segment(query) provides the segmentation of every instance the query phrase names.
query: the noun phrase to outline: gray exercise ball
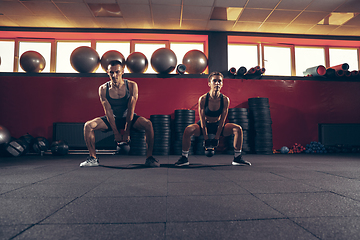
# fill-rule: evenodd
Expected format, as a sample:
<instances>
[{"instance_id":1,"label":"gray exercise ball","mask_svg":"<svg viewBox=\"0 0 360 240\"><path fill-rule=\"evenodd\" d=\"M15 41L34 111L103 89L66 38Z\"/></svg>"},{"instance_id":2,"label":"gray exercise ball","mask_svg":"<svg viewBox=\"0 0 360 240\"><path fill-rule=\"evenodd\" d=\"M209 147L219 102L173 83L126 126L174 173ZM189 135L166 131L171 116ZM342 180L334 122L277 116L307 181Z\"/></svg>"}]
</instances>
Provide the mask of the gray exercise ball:
<instances>
[{"instance_id":1,"label":"gray exercise ball","mask_svg":"<svg viewBox=\"0 0 360 240\"><path fill-rule=\"evenodd\" d=\"M126 66L130 73L145 73L148 68L148 60L144 54L140 52L132 52L128 57L126 61Z\"/></svg>"},{"instance_id":2,"label":"gray exercise ball","mask_svg":"<svg viewBox=\"0 0 360 240\"><path fill-rule=\"evenodd\" d=\"M160 73L169 73L173 71L176 68L177 64L177 59L175 54L171 49L165 48L159 48L152 54L151 61L151 65L155 72Z\"/></svg>"},{"instance_id":3,"label":"gray exercise ball","mask_svg":"<svg viewBox=\"0 0 360 240\"><path fill-rule=\"evenodd\" d=\"M73 51L70 57L70 61L72 68L80 73L91 73L95 72L98 68L100 64L100 58L97 52L93 48L85 46L80 46Z\"/></svg>"},{"instance_id":4,"label":"gray exercise ball","mask_svg":"<svg viewBox=\"0 0 360 240\"><path fill-rule=\"evenodd\" d=\"M44 69L46 64L45 59L41 54L35 51L27 51L23 53L20 58L20 66L25 72L30 73L39 73Z\"/></svg>"}]
</instances>

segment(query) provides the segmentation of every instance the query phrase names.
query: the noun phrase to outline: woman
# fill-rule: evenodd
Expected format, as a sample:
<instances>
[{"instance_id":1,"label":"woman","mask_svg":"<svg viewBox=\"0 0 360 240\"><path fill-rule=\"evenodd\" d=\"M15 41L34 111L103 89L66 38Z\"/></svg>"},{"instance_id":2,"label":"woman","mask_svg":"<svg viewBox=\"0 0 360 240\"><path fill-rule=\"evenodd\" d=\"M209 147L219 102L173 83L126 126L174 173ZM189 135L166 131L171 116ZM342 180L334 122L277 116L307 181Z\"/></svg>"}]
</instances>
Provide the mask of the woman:
<instances>
[{"instance_id":1,"label":"woman","mask_svg":"<svg viewBox=\"0 0 360 240\"><path fill-rule=\"evenodd\" d=\"M191 143L191 135L197 136L204 135L205 145L208 145L209 141L209 135L211 134L215 135L214 140L210 141L215 143L215 147L217 147L221 135L226 136L234 135L234 140L235 156L232 165L239 165L243 164L250 165L252 163L242 160L241 153L243 138L243 134L241 126L231 123L224 124L228 113L229 103L230 102L229 98L222 94L220 91L223 85L223 75L219 72L212 72L208 78L208 84L210 88L210 91L200 97L198 106L200 119L198 123L190 125L184 131L182 143L182 156L175 164L175 166L182 166L189 165L188 156Z\"/></svg>"}]
</instances>

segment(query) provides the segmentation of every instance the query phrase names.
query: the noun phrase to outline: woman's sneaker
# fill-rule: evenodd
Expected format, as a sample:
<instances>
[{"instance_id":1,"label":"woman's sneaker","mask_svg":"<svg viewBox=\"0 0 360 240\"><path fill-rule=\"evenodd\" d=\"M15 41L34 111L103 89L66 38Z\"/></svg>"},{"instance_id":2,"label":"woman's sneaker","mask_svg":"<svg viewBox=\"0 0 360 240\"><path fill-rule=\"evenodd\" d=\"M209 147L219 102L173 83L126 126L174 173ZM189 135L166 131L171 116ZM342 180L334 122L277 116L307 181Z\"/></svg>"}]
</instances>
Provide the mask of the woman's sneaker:
<instances>
[{"instance_id":1,"label":"woman's sneaker","mask_svg":"<svg viewBox=\"0 0 360 240\"><path fill-rule=\"evenodd\" d=\"M251 163L250 162L244 161L241 157L241 155L235 158L234 156L234 159L232 163L232 165L249 165L250 167Z\"/></svg>"},{"instance_id":2,"label":"woman's sneaker","mask_svg":"<svg viewBox=\"0 0 360 240\"><path fill-rule=\"evenodd\" d=\"M185 166L189 165L189 162L187 157L183 156L181 156L181 157L175 164L175 166Z\"/></svg>"},{"instance_id":3,"label":"woman's sneaker","mask_svg":"<svg viewBox=\"0 0 360 240\"><path fill-rule=\"evenodd\" d=\"M152 156L151 156L147 158L145 164L147 167L160 167L160 163Z\"/></svg>"},{"instance_id":4,"label":"woman's sneaker","mask_svg":"<svg viewBox=\"0 0 360 240\"><path fill-rule=\"evenodd\" d=\"M86 161L82 162L80 165L80 167L90 167L99 166L99 163L98 158L95 158L91 156L89 156Z\"/></svg>"}]
</instances>

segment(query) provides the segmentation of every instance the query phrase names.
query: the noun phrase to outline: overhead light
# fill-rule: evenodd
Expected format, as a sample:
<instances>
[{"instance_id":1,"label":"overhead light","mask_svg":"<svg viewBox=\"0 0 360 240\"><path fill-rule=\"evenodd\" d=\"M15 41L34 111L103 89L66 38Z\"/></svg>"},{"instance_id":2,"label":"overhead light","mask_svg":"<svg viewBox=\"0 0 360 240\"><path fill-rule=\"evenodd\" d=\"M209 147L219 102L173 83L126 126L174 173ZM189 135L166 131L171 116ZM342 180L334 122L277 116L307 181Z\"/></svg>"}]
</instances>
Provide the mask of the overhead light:
<instances>
[{"instance_id":1,"label":"overhead light","mask_svg":"<svg viewBox=\"0 0 360 240\"><path fill-rule=\"evenodd\" d=\"M215 20L230 21L234 21L237 19L243 8L229 7L228 8L222 7L214 7L211 15L210 20Z\"/></svg>"},{"instance_id":2,"label":"overhead light","mask_svg":"<svg viewBox=\"0 0 360 240\"><path fill-rule=\"evenodd\" d=\"M90 8L93 13L95 17L117 17L122 18L122 14L118 5L119 4L100 4L88 3L89 8Z\"/></svg>"},{"instance_id":3,"label":"overhead light","mask_svg":"<svg viewBox=\"0 0 360 240\"><path fill-rule=\"evenodd\" d=\"M330 14L318 23L318 24L323 25L341 25L348 21L352 18L356 16L356 14L354 13L347 13L333 12Z\"/></svg>"}]
</instances>

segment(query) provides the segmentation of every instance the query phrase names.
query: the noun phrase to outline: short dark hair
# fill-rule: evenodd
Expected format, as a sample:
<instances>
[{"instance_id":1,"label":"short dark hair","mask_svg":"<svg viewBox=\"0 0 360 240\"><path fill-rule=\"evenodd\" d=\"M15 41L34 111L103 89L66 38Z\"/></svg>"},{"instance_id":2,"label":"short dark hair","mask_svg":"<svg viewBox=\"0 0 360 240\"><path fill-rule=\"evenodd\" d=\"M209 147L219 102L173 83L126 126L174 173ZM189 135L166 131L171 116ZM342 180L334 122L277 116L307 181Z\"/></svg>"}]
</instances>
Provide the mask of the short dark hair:
<instances>
[{"instance_id":1,"label":"short dark hair","mask_svg":"<svg viewBox=\"0 0 360 240\"><path fill-rule=\"evenodd\" d=\"M211 78L214 76L221 76L221 78L224 78L223 74L221 72L213 71L215 72L211 72L208 77L208 82L210 82Z\"/></svg>"},{"instance_id":2,"label":"short dark hair","mask_svg":"<svg viewBox=\"0 0 360 240\"><path fill-rule=\"evenodd\" d=\"M122 62L118 60L111 60L108 65L109 66L114 66L118 65L122 66Z\"/></svg>"}]
</instances>

